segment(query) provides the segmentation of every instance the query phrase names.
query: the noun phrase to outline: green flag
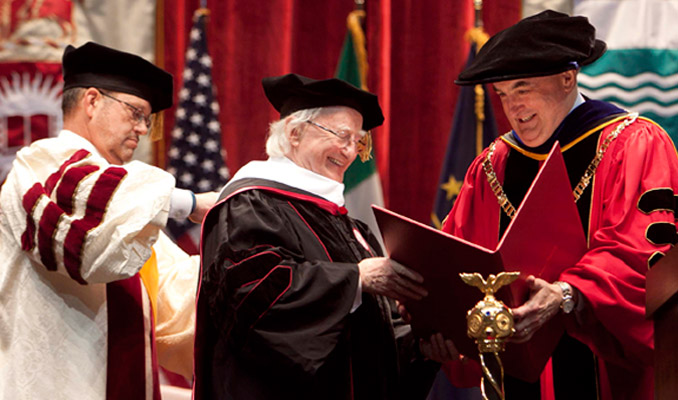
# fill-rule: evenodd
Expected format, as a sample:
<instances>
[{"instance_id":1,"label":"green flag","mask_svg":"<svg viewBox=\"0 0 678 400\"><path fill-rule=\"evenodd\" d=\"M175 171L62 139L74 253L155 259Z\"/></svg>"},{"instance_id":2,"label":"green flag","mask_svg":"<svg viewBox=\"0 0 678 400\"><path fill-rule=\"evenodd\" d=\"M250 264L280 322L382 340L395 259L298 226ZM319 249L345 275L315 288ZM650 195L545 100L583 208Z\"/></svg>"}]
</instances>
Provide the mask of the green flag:
<instances>
[{"instance_id":1,"label":"green flag","mask_svg":"<svg viewBox=\"0 0 678 400\"><path fill-rule=\"evenodd\" d=\"M364 162L358 157L347 170L344 176L346 207L352 217L361 220L369 225L371 230L380 238L379 231L370 206L372 204L383 206L383 195L374 157L374 150L372 150L372 158ZM348 18L348 30L339 61L337 67L336 77L363 89L367 90L365 79L367 64L364 42L364 34L359 22L360 17L364 16L364 11L353 11Z\"/></svg>"}]
</instances>

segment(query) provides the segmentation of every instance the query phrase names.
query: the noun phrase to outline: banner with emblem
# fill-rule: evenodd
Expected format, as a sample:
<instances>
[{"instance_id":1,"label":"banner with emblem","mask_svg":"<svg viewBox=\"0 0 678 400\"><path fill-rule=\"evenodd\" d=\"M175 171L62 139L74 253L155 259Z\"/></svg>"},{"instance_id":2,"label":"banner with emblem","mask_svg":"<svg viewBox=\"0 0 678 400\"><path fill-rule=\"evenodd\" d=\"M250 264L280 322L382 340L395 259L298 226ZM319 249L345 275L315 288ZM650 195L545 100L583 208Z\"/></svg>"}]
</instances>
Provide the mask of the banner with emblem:
<instances>
[{"instance_id":1,"label":"banner with emblem","mask_svg":"<svg viewBox=\"0 0 678 400\"><path fill-rule=\"evenodd\" d=\"M125 51L131 52L153 61L155 44L155 20L156 2L152 0L118 0L114 1L98 0L15 0L0 2L0 182L4 181L17 150L33 141L57 134L62 127L61 102L61 57L67 44L80 45L90 40ZM150 160L150 145L146 145L146 151L142 148L137 149L137 158Z\"/></svg>"},{"instance_id":2,"label":"banner with emblem","mask_svg":"<svg viewBox=\"0 0 678 400\"><path fill-rule=\"evenodd\" d=\"M580 88L584 94L598 100L606 100L631 111L636 111L658 123L667 131L675 142L678 140L678 25L675 20L678 15L678 0L579 0L575 1L574 14L587 16L596 29L596 36L607 43L608 50L601 58L591 65L582 68L579 78Z\"/></svg>"}]
</instances>

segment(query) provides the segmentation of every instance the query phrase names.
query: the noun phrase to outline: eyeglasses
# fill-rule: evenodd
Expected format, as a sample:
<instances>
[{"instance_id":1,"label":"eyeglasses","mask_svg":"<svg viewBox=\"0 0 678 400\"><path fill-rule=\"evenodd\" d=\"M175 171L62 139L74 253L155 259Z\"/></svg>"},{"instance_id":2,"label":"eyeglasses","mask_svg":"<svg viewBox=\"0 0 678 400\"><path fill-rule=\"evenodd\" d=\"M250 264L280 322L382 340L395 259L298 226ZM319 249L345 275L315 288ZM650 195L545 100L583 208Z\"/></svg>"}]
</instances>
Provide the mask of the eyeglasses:
<instances>
[{"instance_id":1,"label":"eyeglasses","mask_svg":"<svg viewBox=\"0 0 678 400\"><path fill-rule=\"evenodd\" d=\"M362 130L357 133L352 133L344 131L340 131L338 132L310 120L304 121L324 131L332 134L336 136L342 142L345 147L351 144L358 146L361 140L365 137L366 133Z\"/></svg>"},{"instance_id":2,"label":"eyeglasses","mask_svg":"<svg viewBox=\"0 0 678 400\"><path fill-rule=\"evenodd\" d=\"M134 106L107 93L97 89L102 95L126 106L127 106L132 113L132 122L136 125L140 125L138 124L144 123L147 129L151 130L152 120L150 116L145 116L144 112L137 107Z\"/></svg>"}]
</instances>

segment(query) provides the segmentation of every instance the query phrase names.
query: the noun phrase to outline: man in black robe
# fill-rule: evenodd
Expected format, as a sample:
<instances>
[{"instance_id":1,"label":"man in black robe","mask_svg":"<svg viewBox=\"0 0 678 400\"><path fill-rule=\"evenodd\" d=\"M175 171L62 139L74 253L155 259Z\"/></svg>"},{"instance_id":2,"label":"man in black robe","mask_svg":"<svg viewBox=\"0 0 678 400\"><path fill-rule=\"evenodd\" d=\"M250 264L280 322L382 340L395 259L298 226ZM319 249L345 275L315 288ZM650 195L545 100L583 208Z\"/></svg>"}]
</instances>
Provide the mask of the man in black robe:
<instances>
[{"instance_id":1,"label":"man in black robe","mask_svg":"<svg viewBox=\"0 0 678 400\"><path fill-rule=\"evenodd\" d=\"M391 299L418 299L425 295L421 276L381 255L380 246L365 224L349 217L343 205L343 174L360 151L369 151L367 130L382 124L383 116L375 96L336 79L317 81L289 73L284 76L264 79L263 84L268 99L281 114L281 119L271 125L267 146L268 161L252 161L239 171L221 193L221 200L205 218L202 240L202 269L197 311L195 382L195 399L396 399L417 396L402 383L412 381L401 377L404 370L416 371L409 361L419 359L408 350L401 350L403 362L399 360L396 336L409 332L409 326L402 323ZM423 371L435 372L431 365L421 361ZM418 390L423 397L428 389L425 385Z\"/></svg>"}]
</instances>

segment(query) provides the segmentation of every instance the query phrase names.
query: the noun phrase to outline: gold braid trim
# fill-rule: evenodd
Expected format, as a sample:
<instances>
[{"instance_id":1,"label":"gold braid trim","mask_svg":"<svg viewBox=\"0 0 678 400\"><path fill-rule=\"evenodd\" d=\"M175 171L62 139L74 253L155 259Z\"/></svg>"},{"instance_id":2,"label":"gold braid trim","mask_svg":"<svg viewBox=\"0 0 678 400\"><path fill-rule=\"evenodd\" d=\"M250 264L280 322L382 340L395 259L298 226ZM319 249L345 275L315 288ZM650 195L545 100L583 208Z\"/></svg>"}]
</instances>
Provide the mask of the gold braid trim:
<instances>
[{"instance_id":1,"label":"gold braid trim","mask_svg":"<svg viewBox=\"0 0 678 400\"><path fill-rule=\"evenodd\" d=\"M499 366L500 370L500 376L499 382L492 374L492 373L486 365L484 355L490 353L480 353L481 368L483 372L483 376L481 378L481 393L484 400L489 400L490 398L485 390L485 379L488 379L489 382L496 395L502 400L506 399L505 398L504 385L504 373L503 364L497 352L492 352ZM493 395L492 398L496 398Z\"/></svg>"},{"instance_id":2,"label":"gold braid trim","mask_svg":"<svg viewBox=\"0 0 678 400\"><path fill-rule=\"evenodd\" d=\"M584 174L573 191L574 201L577 202L595 174L596 170L606 151L611 143L623 130L637 119L639 113L630 113L623 122L618 125L603 141L595 156L587 168ZM495 149L495 141L490 146L489 150L483 162L483 169L485 173L491 189L495 195L499 204L504 211L512 220L515 215L516 210L507 197L502 186L499 182L491 162L491 158Z\"/></svg>"}]
</instances>

